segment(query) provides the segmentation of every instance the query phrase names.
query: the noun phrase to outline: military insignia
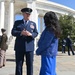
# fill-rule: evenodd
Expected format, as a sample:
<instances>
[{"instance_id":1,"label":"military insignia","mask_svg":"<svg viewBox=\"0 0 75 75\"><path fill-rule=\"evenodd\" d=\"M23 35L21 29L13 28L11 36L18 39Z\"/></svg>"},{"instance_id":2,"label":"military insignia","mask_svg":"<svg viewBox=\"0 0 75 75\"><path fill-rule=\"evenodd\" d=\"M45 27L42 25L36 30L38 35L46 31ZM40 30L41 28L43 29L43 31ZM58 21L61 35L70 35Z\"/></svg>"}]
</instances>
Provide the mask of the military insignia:
<instances>
[{"instance_id":1,"label":"military insignia","mask_svg":"<svg viewBox=\"0 0 75 75\"><path fill-rule=\"evenodd\" d=\"M31 23L30 28L34 29L34 27L33 23Z\"/></svg>"}]
</instances>

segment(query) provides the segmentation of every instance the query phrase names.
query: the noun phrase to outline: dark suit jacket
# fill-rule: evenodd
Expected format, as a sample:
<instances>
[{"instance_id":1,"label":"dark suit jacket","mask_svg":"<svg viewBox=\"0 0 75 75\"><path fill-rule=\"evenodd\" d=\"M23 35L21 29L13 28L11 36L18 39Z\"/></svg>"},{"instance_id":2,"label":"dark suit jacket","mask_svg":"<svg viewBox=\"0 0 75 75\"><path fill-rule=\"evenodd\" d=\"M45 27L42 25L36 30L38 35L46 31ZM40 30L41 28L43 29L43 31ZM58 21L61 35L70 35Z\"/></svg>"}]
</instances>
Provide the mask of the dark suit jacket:
<instances>
[{"instance_id":1,"label":"dark suit jacket","mask_svg":"<svg viewBox=\"0 0 75 75\"><path fill-rule=\"evenodd\" d=\"M6 45L7 39L8 39L6 34L3 34L1 37L1 41L0 46L1 50L6 50L8 47L7 43Z\"/></svg>"},{"instance_id":2,"label":"dark suit jacket","mask_svg":"<svg viewBox=\"0 0 75 75\"><path fill-rule=\"evenodd\" d=\"M38 34L36 27L36 24L34 22L30 21L29 21L25 27L24 22L23 20L17 20L17 22L16 20L12 29L11 34L14 36L16 36L15 45L14 50L16 50L20 51L25 50L26 52L31 51L35 50L34 49L34 39ZM30 36L26 37L28 36L25 36L21 35L21 31L24 29L25 29L31 33L32 33L32 37Z\"/></svg>"},{"instance_id":3,"label":"dark suit jacket","mask_svg":"<svg viewBox=\"0 0 75 75\"><path fill-rule=\"evenodd\" d=\"M66 38L66 45L68 46L72 46L72 42L70 38Z\"/></svg>"}]
</instances>

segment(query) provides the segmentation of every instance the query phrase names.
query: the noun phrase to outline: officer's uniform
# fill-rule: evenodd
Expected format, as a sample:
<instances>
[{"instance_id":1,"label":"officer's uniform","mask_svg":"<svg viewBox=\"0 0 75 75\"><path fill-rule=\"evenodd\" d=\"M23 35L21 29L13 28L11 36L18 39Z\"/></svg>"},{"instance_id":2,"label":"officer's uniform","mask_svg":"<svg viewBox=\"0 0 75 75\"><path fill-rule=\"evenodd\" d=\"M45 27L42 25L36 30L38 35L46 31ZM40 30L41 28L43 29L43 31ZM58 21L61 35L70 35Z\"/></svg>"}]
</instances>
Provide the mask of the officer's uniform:
<instances>
[{"instance_id":1,"label":"officer's uniform","mask_svg":"<svg viewBox=\"0 0 75 75\"><path fill-rule=\"evenodd\" d=\"M26 61L27 71L27 75L33 75L33 58L34 44L34 39L38 34L36 27L36 24L32 21L28 20L26 24L24 24L24 20L17 20L19 21L15 21L14 26L12 29L12 32L11 32L13 36L16 36L15 44L14 51L15 49L16 63L16 74L14 75L22 75L22 69L24 58L24 54L26 57ZM24 30L24 29L28 31L33 35L31 36L25 36L21 35L22 30ZM27 13L31 13L32 11L32 9L28 8L24 8L20 11Z\"/></svg>"},{"instance_id":2,"label":"officer's uniform","mask_svg":"<svg viewBox=\"0 0 75 75\"><path fill-rule=\"evenodd\" d=\"M8 47L7 43L6 45L7 41L8 37L7 37L6 33L3 33L7 31L6 30L2 28L1 31L2 33L0 45L0 67L1 69L4 65L5 67L6 61L6 51Z\"/></svg>"}]
</instances>

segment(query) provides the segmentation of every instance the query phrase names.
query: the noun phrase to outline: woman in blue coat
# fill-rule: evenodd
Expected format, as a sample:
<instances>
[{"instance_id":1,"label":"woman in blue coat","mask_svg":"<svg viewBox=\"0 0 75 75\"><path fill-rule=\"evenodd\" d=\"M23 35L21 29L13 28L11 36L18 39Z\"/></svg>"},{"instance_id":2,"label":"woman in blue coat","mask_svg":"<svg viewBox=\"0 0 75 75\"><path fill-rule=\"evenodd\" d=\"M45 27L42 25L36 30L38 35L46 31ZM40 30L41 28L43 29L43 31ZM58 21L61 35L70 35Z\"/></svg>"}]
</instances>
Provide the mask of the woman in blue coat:
<instances>
[{"instance_id":1,"label":"woman in blue coat","mask_svg":"<svg viewBox=\"0 0 75 75\"><path fill-rule=\"evenodd\" d=\"M41 65L40 74L38 75L56 75L56 57L58 49L58 39L60 35L60 27L58 23L58 19L55 13L51 11L49 12L47 12L44 16L45 29L44 30L42 33L40 38L38 42L38 49L36 50L36 54L39 55L41 55Z\"/></svg>"}]
</instances>

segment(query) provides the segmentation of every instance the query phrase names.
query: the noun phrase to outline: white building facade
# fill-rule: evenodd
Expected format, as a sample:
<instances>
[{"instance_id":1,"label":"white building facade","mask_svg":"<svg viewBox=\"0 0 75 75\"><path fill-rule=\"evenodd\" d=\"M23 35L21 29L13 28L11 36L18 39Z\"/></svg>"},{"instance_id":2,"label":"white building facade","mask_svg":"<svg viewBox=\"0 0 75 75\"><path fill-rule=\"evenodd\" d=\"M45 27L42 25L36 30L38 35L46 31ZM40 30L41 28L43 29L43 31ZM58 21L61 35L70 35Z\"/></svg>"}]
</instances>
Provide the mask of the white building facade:
<instances>
[{"instance_id":1,"label":"white building facade","mask_svg":"<svg viewBox=\"0 0 75 75\"><path fill-rule=\"evenodd\" d=\"M15 16L18 14L21 15L21 11L20 10L25 7L28 7L33 9L33 11L31 15L31 18L30 19L35 22L36 22L37 26L37 29L40 30L40 34L41 33L44 27L43 25L44 23L43 22L43 18L44 14L48 11L53 11L57 14L58 18L60 15L70 14L74 16L75 18L75 10L74 10L70 8L56 3L46 0L0 0L0 29L3 28L5 28L7 30L7 34L9 38L11 35L11 30L13 26L15 20ZM0 33L1 35L1 31Z\"/></svg>"}]
</instances>

